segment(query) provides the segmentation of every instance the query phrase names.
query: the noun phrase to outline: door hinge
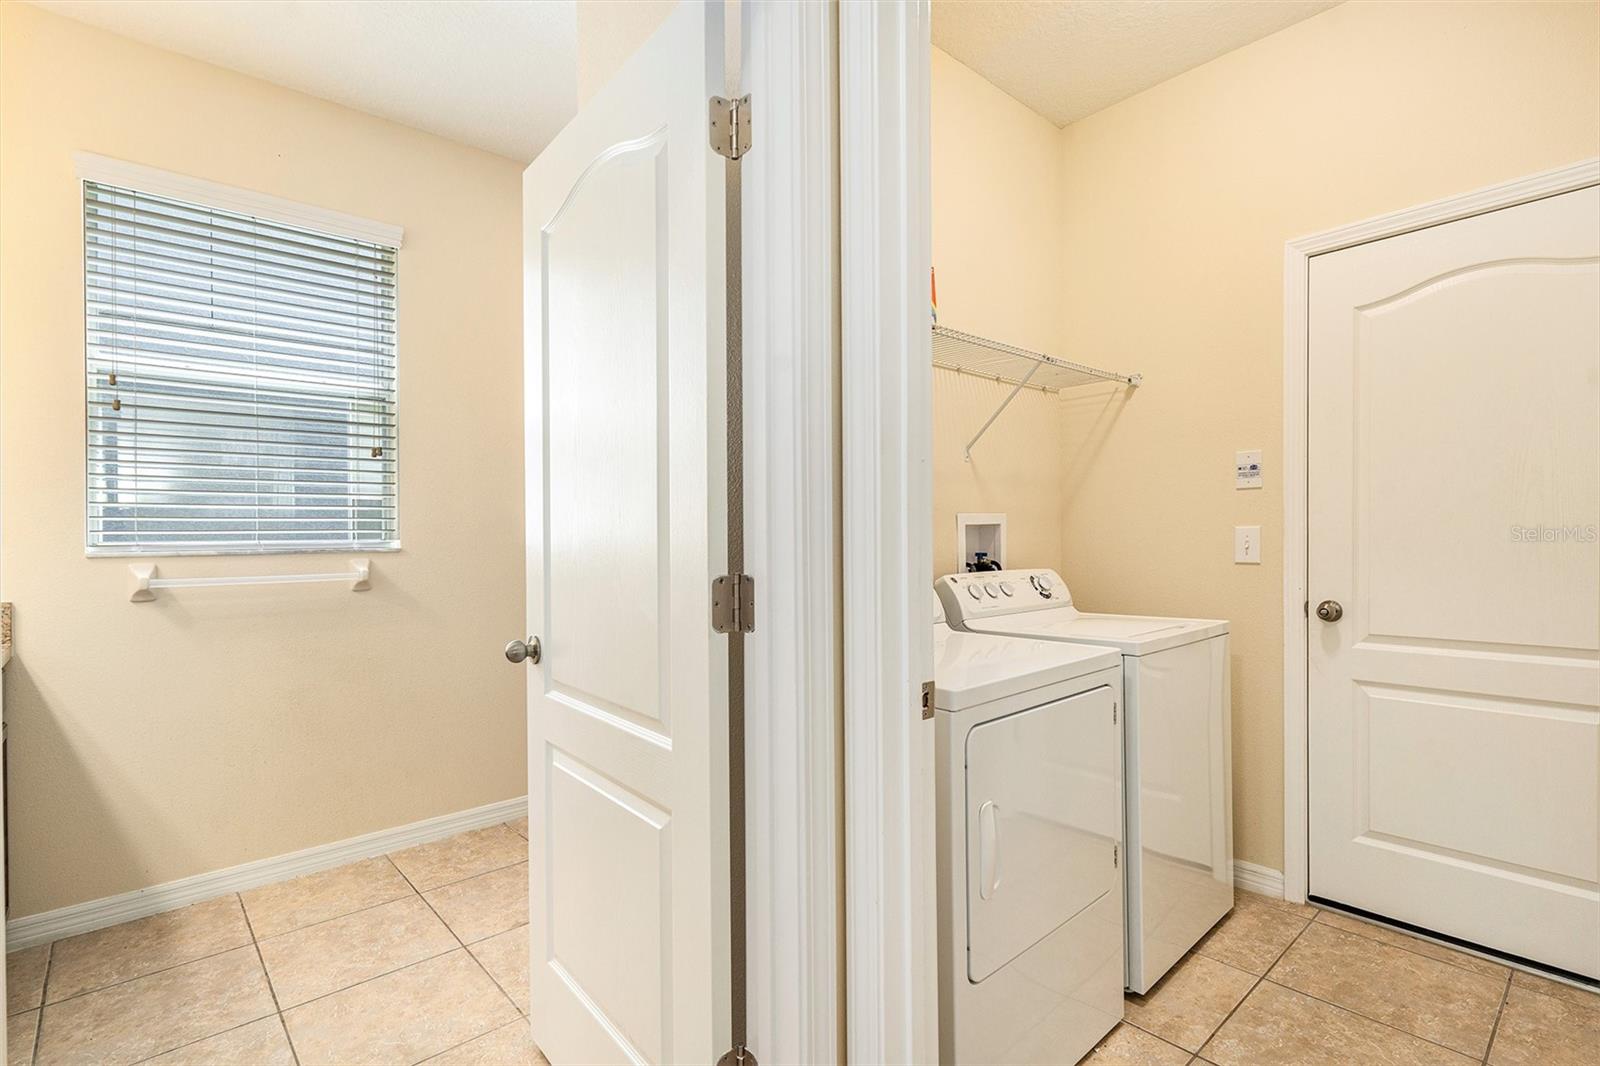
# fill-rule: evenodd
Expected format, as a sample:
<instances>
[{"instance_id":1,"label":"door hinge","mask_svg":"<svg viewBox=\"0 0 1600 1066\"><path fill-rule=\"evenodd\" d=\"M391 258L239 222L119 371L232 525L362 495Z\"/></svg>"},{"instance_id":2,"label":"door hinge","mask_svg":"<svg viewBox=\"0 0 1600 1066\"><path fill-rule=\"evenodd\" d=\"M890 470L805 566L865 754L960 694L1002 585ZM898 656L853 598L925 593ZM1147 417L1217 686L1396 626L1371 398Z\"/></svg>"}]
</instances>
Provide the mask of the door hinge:
<instances>
[{"instance_id":1,"label":"door hinge","mask_svg":"<svg viewBox=\"0 0 1600 1066\"><path fill-rule=\"evenodd\" d=\"M709 132L710 146L718 154L732 160L739 160L750 150L752 129L751 99L748 94L737 99L712 96L709 102Z\"/></svg>"},{"instance_id":2,"label":"door hinge","mask_svg":"<svg viewBox=\"0 0 1600 1066\"><path fill-rule=\"evenodd\" d=\"M934 718L934 704L935 686L933 681L929 680L922 683L921 687L920 706L921 719L926 720Z\"/></svg>"},{"instance_id":3,"label":"door hinge","mask_svg":"<svg viewBox=\"0 0 1600 1066\"><path fill-rule=\"evenodd\" d=\"M1308 619L1309 615L1309 600L1303 602L1303 613Z\"/></svg>"},{"instance_id":4,"label":"door hinge","mask_svg":"<svg viewBox=\"0 0 1600 1066\"><path fill-rule=\"evenodd\" d=\"M718 1059L717 1066L759 1066L755 1057L745 1045L737 1044Z\"/></svg>"},{"instance_id":5,"label":"door hinge","mask_svg":"<svg viewBox=\"0 0 1600 1066\"><path fill-rule=\"evenodd\" d=\"M716 633L748 633L754 631L755 625L754 577L743 573L716 577L712 584L712 626Z\"/></svg>"},{"instance_id":6,"label":"door hinge","mask_svg":"<svg viewBox=\"0 0 1600 1066\"><path fill-rule=\"evenodd\" d=\"M1113 864L1114 868L1119 868L1120 854L1120 845L1115 843L1114 842L1113 853Z\"/></svg>"},{"instance_id":7,"label":"door hinge","mask_svg":"<svg viewBox=\"0 0 1600 1066\"><path fill-rule=\"evenodd\" d=\"M1113 711L1113 725L1117 724L1118 720L1118 704L1114 700L1112 709Z\"/></svg>"}]
</instances>

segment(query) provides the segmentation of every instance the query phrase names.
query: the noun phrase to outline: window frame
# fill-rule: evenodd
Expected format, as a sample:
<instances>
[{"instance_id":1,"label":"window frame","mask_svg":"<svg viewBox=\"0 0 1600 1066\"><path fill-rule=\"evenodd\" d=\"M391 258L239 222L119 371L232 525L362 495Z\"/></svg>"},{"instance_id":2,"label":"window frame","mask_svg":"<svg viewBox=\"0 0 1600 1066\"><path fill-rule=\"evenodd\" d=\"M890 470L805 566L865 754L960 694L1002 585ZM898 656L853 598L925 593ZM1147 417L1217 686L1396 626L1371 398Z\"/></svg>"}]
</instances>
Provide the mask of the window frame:
<instances>
[{"instance_id":1,"label":"window frame","mask_svg":"<svg viewBox=\"0 0 1600 1066\"><path fill-rule=\"evenodd\" d=\"M151 558L192 556L263 556L317 554L363 555L401 551L401 495L398 447L399 431L399 259L404 232L402 227L322 208L271 195L80 151L73 156L79 215L80 310L79 323L82 332L83 417L82 487L84 556L88 557ZM94 491L89 469L91 425L86 402L92 387L89 377L87 241L85 237L86 183L95 183L178 200L200 207L244 214L270 222L389 247L396 252L395 291L395 331L394 426L396 448L393 499L394 521L392 540L379 543L319 544L300 547L289 544L190 547L168 544L130 546L93 544L91 534L91 497Z\"/></svg>"}]
</instances>

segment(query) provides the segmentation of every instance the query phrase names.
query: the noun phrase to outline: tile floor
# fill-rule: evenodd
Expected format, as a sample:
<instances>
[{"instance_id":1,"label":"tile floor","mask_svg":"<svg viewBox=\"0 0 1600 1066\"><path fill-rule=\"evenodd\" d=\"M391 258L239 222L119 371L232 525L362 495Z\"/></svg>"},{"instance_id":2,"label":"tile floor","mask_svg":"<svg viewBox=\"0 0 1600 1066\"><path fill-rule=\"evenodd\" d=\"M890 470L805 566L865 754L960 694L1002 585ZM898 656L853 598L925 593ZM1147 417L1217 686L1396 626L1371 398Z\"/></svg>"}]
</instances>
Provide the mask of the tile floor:
<instances>
[{"instance_id":1,"label":"tile floor","mask_svg":"<svg viewBox=\"0 0 1600 1066\"><path fill-rule=\"evenodd\" d=\"M1238 891L1234 910L1146 996L1126 996L1124 1022L1085 1060L1093 1066L1207 1066L1471 1066L1595 1066L1600 1063L1600 995L1557 983L1334 912Z\"/></svg>"},{"instance_id":2,"label":"tile floor","mask_svg":"<svg viewBox=\"0 0 1600 1066\"><path fill-rule=\"evenodd\" d=\"M511 1066L543 1064L524 1015L528 1003L526 818L13 953L7 959L8 1062L13 1066L147 1062L215 1066L411 1063Z\"/></svg>"},{"instance_id":3,"label":"tile floor","mask_svg":"<svg viewBox=\"0 0 1600 1066\"><path fill-rule=\"evenodd\" d=\"M14 953L8 964L8 1050L11 1066L136 1062L241 1066L391 1063L542 1065L524 1017L528 995L525 819ZM1239 892L1234 911L1147 996L1127 996L1125 1021L1089 1056L1088 1063L1151 1066L1434 1066L1593 1066L1600 1061L1600 997L1328 911Z\"/></svg>"}]
</instances>

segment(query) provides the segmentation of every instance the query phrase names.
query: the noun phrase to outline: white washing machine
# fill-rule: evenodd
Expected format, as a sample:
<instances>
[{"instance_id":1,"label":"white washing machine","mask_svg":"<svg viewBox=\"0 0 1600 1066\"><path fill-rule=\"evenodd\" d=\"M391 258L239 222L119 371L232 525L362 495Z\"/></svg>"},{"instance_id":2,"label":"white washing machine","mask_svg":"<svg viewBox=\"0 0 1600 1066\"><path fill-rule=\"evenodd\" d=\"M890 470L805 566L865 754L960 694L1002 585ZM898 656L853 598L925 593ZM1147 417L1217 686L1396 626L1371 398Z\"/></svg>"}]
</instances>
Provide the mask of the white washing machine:
<instances>
[{"instance_id":1,"label":"white washing machine","mask_svg":"<svg viewBox=\"0 0 1600 1066\"><path fill-rule=\"evenodd\" d=\"M952 627L971 632L1100 645L1118 650L1123 658L1126 707L1123 738L1124 754L1127 921L1127 988L1144 994L1233 906L1228 624L1224 621L1081 613L1073 606L1069 589L1058 574L1050 570L1015 570L942 577L936 585Z\"/></svg>"},{"instance_id":2,"label":"white washing machine","mask_svg":"<svg viewBox=\"0 0 1600 1066\"><path fill-rule=\"evenodd\" d=\"M1121 658L1113 649L1037 642L952 632L934 599L940 1027L941 1063L1062 1064L1077 1061L1122 1018L1123 948L1121 730L1115 720L1121 698Z\"/></svg>"}]
</instances>

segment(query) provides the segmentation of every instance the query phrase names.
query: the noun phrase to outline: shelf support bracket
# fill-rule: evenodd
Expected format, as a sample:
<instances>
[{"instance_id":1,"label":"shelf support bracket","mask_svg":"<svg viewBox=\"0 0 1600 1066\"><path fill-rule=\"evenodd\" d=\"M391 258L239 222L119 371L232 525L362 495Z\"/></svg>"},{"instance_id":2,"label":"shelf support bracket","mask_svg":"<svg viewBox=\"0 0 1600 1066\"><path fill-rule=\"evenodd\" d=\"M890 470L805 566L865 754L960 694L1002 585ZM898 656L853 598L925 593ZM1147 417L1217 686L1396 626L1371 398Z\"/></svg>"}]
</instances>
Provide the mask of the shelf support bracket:
<instances>
[{"instance_id":1,"label":"shelf support bracket","mask_svg":"<svg viewBox=\"0 0 1600 1066\"><path fill-rule=\"evenodd\" d=\"M971 463L971 449L986 432L1029 381L1043 364L1035 362L1030 368L1027 373L1013 388L1004 400L990 416L976 434L966 445L964 452L964 461Z\"/></svg>"}]
</instances>

